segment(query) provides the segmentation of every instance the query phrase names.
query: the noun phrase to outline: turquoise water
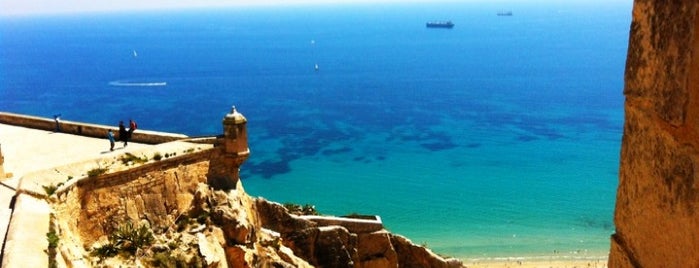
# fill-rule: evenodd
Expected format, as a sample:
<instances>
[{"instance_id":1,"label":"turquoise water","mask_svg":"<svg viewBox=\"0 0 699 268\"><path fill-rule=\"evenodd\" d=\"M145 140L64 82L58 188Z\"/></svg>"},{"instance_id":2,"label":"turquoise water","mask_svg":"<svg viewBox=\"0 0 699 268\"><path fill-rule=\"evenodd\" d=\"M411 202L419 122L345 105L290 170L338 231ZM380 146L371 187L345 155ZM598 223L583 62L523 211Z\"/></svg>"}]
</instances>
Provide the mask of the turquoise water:
<instances>
[{"instance_id":1,"label":"turquoise water","mask_svg":"<svg viewBox=\"0 0 699 268\"><path fill-rule=\"evenodd\" d=\"M184 133L192 136L221 133L221 119L233 104L247 117L252 156L241 169L244 186L250 194L281 202L313 203L321 213L337 215L356 213L381 215L386 227L440 253L465 258L536 257L546 256L605 257L613 229L613 213L623 115L623 73L631 10L631 3L482 4L477 3L314 6L257 9L194 10L173 12L3 18L0 23L0 110L48 117L60 112L64 119L116 125L119 120L137 119L140 128ZM424 28L425 21L451 19L457 26L450 30ZM514 17L499 17L494 14L504 9L513 10Z\"/></svg>"}]
</instances>

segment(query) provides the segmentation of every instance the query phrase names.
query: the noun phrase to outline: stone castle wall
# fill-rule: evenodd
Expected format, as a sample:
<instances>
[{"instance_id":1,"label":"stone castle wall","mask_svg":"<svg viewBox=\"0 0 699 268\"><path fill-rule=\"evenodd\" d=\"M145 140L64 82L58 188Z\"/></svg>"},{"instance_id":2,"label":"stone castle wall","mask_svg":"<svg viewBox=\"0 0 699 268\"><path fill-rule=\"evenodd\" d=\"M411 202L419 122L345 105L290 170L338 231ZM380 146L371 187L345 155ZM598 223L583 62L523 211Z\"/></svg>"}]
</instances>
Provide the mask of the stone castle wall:
<instances>
[{"instance_id":1,"label":"stone castle wall","mask_svg":"<svg viewBox=\"0 0 699 268\"><path fill-rule=\"evenodd\" d=\"M634 4L625 78L625 121L621 155L620 176L615 213L616 233L612 236L609 267L699 267L699 254L697 254L699 222L699 112L699 38L697 38L699 1L685 1L636 0Z\"/></svg>"},{"instance_id":2,"label":"stone castle wall","mask_svg":"<svg viewBox=\"0 0 699 268\"><path fill-rule=\"evenodd\" d=\"M206 176L210 171L209 159L218 152L218 148L211 149L162 160L129 169L92 178L85 178L79 181L75 185L57 193L60 202L56 206L56 213L62 215L61 218L70 220L62 227L80 236L84 246L89 246L102 236L108 235L119 225L129 220L135 224L145 219L155 228L173 225L179 212L186 211L189 207L198 184L207 182Z\"/></svg>"},{"instance_id":3,"label":"stone castle wall","mask_svg":"<svg viewBox=\"0 0 699 268\"><path fill-rule=\"evenodd\" d=\"M118 125L110 126L62 120L60 122L60 132L65 133L90 137L102 138L106 138L107 132L111 128L115 133L115 138L118 138ZM56 124L54 119L32 116L4 112L0 112L0 123L50 131L56 131ZM150 144L157 144L189 138L186 135L160 132L138 129L132 134L131 141L136 142Z\"/></svg>"}]
</instances>

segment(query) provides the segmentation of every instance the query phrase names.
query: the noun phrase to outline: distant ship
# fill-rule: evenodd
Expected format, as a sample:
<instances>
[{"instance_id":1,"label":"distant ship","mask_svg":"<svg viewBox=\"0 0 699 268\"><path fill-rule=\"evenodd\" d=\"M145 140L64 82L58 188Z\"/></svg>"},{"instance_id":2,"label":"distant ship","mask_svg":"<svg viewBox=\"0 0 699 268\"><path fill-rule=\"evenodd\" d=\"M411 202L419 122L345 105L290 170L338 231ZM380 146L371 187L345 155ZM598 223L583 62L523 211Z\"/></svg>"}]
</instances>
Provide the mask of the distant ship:
<instances>
[{"instance_id":1,"label":"distant ship","mask_svg":"<svg viewBox=\"0 0 699 268\"><path fill-rule=\"evenodd\" d=\"M511 16L513 15L512 11L501 11L497 13L497 16Z\"/></svg>"},{"instance_id":2,"label":"distant ship","mask_svg":"<svg viewBox=\"0 0 699 268\"><path fill-rule=\"evenodd\" d=\"M426 25L427 28L453 28L455 24L450 21L439 21L437 22L427 22Z\"/></svg>"}]
</instances>

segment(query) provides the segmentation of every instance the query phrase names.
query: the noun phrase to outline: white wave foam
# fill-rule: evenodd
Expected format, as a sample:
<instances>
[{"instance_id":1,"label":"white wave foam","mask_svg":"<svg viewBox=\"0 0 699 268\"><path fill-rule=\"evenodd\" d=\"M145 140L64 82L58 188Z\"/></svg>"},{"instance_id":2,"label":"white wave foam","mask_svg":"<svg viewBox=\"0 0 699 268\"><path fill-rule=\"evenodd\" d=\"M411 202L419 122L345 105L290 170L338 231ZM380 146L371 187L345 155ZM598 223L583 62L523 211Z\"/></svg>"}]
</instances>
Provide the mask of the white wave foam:
<instances>
[{"instance_id":1,"label":"white wave foam","mask_svg":"<svg viewBox=\"0 0 699 268\"><path fill-rule=\"evenodd\" d=\"M108 83L112 86L129 87L158 87L167 86L167 82L139 82L119 81L112 81Z\"/></svg>"}]
</instances>

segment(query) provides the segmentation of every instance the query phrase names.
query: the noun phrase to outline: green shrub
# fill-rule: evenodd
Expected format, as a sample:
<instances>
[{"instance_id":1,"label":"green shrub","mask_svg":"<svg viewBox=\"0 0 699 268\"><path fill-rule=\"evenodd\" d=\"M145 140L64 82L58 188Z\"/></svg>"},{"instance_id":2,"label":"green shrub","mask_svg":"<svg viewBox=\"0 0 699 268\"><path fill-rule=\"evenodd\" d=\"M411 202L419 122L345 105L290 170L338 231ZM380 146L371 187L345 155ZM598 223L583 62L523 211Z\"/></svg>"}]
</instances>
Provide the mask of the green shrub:
<instances>
[{"instance_id":1,"label":"green shrub","mask_svg":"<svg viewBox=\"0 0 699 268\"><path fill-rule=\"evenodd\" d=\"M106 173L107 172L107 168L103 168L99 167L88 171L88 177L92 178L95 177L99 176Z\"/></svg>"},{"instance_id":2,"label":"green shrub","mask_svg":"<svg viewBox=\"0 0 699 268\"><path fill-rule=\"evenodd\" d=\"M58 187L58 186L52 184L47 186L42 186L42 187L45 191L48 197L54 194Z\"/></svg>"},{"instance_id":3,"label":"green shrub","mask_svg":"<svg viewBox=\"0 0 699 268\"><path fill-rule=\"evenodd\" d=\"M319 215L314 205L306 204L302 206L297 204L290 203L286 203L282 205L288 210L290 214L299 215Z\"/></svg>"},{"instance_id":4,"label":"green shrub","mask_svg":"<svg viewBox=\"0 0 699 268\"><path fill-rule=\"evenodd\" d=\"M48 247L51 248L56 248L60 239L59 238L56 234L54 231L46 233L46 235L48 243Z\"/></svg>"},{"instance_id":5,"label":"green shrub","mask_svg":"<svg viewBox=\"0 0 699 268\"><path fill-rule=\"evenodd\" d=\"M161 160L163 156L158 152L157 152L153 155L153 159L156 161L160 161Z\"/></svg>"},{"instance_id":6,"label":"green shrub","mask_svg":"<svg viewBox=\"0 0 699 268\"><path fill-rule=\"evenodd\" d=\"M122 164L127 165L131 162L136 163L144 163L148 161L148 158L144 156L145 157L138 157L130 153L125 153L125 154L121 156L120 161L121 159Z\"/></svg>"},{"instance_id":7,"label":"green shrub","mask_svg":"<svg viewBox=\"0 0 699 268\"><path fill-rule=\"evenodd\" d=\"M90 255L102 258L112 257L122 253L127 253L133 255L135 254L137 250L151 245L155 239L150 229L145 225L135 228L131 222L127 221L126 223L118 227L109 237L109 243L95 249L90 254Z\"/></svg>"},{"instance_id":8,"label":"green shrub","mask_svg":"<svg viewBox=\"0 0 699 268\"><path fill-rule=\"evenodd\" d=\"M186 215L182 214L184 215L180 215L176 220L177 231L180 232L182 232L187 227L190 222L190 217Z\"/></svg>"},{"instance_id":9,"label":"green shrub","mask_svg":"<svg viewBox=\"0 0 699 268\"><path fill-rule=\"evenodd\" d=\"M110 243L95 249L90 255L95 256L102 258L106 258L115 256L118 254L119 250L114 244Z\"/></svg>"},{"instance_id":10,"label":"green shrub","mask_svg":"<svg viewBox=\"0 0 699 268\"><path fill-rule=\"evenodd\" d=\"M115 232L110 235L110 241L119 249L127 252L133 254L140 248L151 245L154 239L153 233L150 230L146 225L142 225L138 228L134 228L133 224L129 221L127 221L126 224L120 226Z\"/></svg>"}]
</instances>

